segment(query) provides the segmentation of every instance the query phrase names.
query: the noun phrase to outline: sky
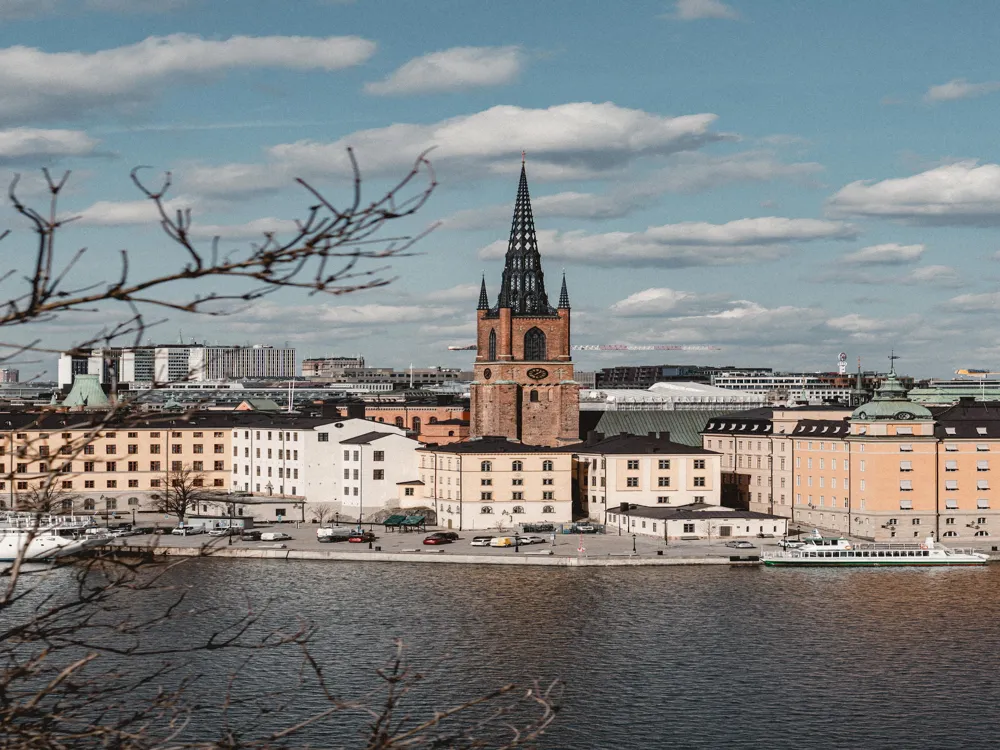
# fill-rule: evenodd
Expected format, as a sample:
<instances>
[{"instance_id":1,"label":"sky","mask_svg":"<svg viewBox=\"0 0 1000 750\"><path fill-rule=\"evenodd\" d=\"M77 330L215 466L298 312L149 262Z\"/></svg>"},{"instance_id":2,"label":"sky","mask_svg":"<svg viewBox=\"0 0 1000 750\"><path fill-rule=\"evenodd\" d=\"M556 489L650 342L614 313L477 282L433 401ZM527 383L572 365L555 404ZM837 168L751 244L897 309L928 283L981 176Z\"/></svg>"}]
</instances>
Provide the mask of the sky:
<instances>
[{"instance_id":1,"label":"sky","mask_svg":"<svg viewBox=\"0 0 1000 750\"><path fill-rule=\"evenodd\" d=\"M471 343L480 277L496 300L523 150L548 290L554 302L564 270L572 301L574 344L712 345L719 351L576 353L577 368L676 363L832 371L841 350L868 369L885 369L893 349L901 372L939 378L966 367L999 369L1000 227L1000 76L995 57L996 3L973 0L844 0L834 3L746 0L484 2L463 0L0 0L0 183L20 172L22 199L45 206L38 170L72 170L59 210L78 218L59 235L59 260L88 248L72 279L97 284L116 272L119 252L126 248L138 275L175 269L185 261L128 178L131 168L146 164L145 176L172 173L171 208L191 208L199 243L219 234L224 248L238 252L268 230L285 237L311 203L294 178L306 179L336 202L351 195L345 148L355 148L366 196L377 197L428 147L438 186L421 212L386 229L390 235L430 231L407 256L392 259L391 286L335 297L283 292L219 318L158 313L149 340L294 345L301 357L363 353L372 365L470 367L470 352L448 352L447 345ZM78 313L6 334L8 341L65 347L116 321L110 312ZM13 233L0 243L12 295L36 238L9 205L0 214ZM53 365L44 358L21 366L40 375Z\"/></svg>"}]
</instances>

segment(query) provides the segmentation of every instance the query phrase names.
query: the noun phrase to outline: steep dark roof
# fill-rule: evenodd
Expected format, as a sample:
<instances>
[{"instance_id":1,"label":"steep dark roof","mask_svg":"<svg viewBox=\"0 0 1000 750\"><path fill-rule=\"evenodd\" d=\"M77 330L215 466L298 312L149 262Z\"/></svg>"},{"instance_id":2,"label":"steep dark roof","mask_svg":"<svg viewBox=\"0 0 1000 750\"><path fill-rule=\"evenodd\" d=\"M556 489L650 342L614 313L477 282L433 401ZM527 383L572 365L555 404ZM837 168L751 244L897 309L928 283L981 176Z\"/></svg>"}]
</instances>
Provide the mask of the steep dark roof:
<instances>
[{"instance_id":1,"label":"steep dark roof","mask_svg":"<svg viewBox=\"0 0 1000 750\"><path fill-rule=\"evenodd\" d=\"M469 453L473 454L488 453L555 453L562 452L564 448L556 448L528 445L497 436L485 436L478 439L441 445L437 444L429 444L416 450L441 453Z\"/></svg>"},{"instance_id":2,"label":"steep dark roof","mask_svg":"<svg viewBox=\"0 0 1000 750\"><path fill-rule=\"evenodd\" d=\"M712 451L671 441L666 433L654 433L654 435L641 436L626 434L621 434L603 439L592 443L584 443L566 447L562 450L571 450L576 453L623 454L660 454L664 455L673 454L717 455Z\"/></svg>"},{"instance_id":3,"label":"steep dark roof","mask_svg":"<svg viewBox=\"0 0 1000 750\"><path fill-rule=\"evenodd\" d=\"M570 309L570 305L565 273L563 273L562 282L559 301L558 305L558 309Z\"/></svg>"},{"instance_id":4,"label":"steep dark roof","mask_svg":"<svg viewBox=\"0 0 1000 750\"><path fill-rule=\"evenodd\" d=\"M799 436L818 437L830 436L831 437L840 437L849 434L850 428L848 420L846 418L842 420L802 420L797 423L791 434Z\"/></svg>"},{"instance_id":5,"label":"steep dark roof","mask_svg":"<svg viewBox=\"0 0 1000 750\"><path fill-rule=\"evenodd\" d=\"M485 280L485 276L482 276L481 286L477 308L479 310L489 310L489 303Z\"/></svg>"},{"instance_id":6,"label":"steep dark roof","mask_svg":"<svg viewBox=\"0 0 1000 750\"><path fill-rule=\"evenodd\" d=\"M360 445L364 445L369 444L377 440L396 433L372 431L355 437L339 441L341 444Z\"/></svg>"},{"instance_id":7,"label":"steep dark roof","mask_svg":"<svg viewBox=\"0 0 1000 750\"><path fill-rule=\"evenodd\" d=\"M937 421L935 428L935 436L941 438L964 438L981 440L1000 436L1000 403L996 402L961 402L947 407L932 407L931 411Z\"/></svg>"},{"instance_id":8,"label":"steep dark roof","mask_svg":"<svg viewBox=\"0 0 1000 750\"><path fill-rule=\"evenodd\" d=\"M770 418L747 418L736 415L725 415L715 418L709 419L703 429L704 433L760 435L771 435L773 425Z\"/></svg>"},{"instance_id":9,"label":"steep dark roof","mask_svg":"<svg viewBox=\"0 0 1000 750\"><path fill-rule=\"evenodd\" d=\"M606 510L610 513L618 513L622 515L665 520L739 519L756 520L782 520L783 517L750 511L722 508L715 510L701 510L687 506L672 507L654 506L643 506L633 507L626 511L621 511L613 506ZM699 503L700 507L706 507Z\"/></svg>"},{"instance_id":10,"label":"steep dark roof","mask_svg":"<svg viewBox=\"0 0 1000 750\"><path fill-rule=\"evenodd\" d=\"M544 285L544 278L537 242L524 163L522 167L514 211L508 247L498 301L498 308L510 308L514 316L544 316L553 315L557 312L550 307Z\"/></svg>"}]
</instances>

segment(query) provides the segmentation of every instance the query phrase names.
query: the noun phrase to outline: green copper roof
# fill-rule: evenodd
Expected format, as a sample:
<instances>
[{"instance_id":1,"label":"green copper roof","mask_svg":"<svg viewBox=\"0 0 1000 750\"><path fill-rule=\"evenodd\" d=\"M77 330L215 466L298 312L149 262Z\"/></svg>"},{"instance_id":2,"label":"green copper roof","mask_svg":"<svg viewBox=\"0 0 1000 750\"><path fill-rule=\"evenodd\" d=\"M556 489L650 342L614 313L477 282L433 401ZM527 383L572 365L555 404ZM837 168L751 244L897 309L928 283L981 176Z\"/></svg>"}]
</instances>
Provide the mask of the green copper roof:
<instances>
[{"instance_id":1,"label":"green copper roof","mask_svg":"<svg viewBox=\"0 0 1000 750\"><path fill-rule=\"evenodd\" d=\"M851 415L851 420L860 421L903 420L928 420L933 419L931 412L924 406L909 400L907 396L907 391L897 378L893 369L876 391L873 399L869 402L858 406Z\"/></svg>"},{"instance_id":2,"label":"green copper roof","mask_svg":"<svg viewBox=\"0 0 1000 750\"><path fill-rule=\"evenodd\" d=\"M100 408L108 405L109 401L101 386L97 375L77 374L74 378L71 390L62 403L63 406L74 408Z\"/></svg>"}]
</instances>

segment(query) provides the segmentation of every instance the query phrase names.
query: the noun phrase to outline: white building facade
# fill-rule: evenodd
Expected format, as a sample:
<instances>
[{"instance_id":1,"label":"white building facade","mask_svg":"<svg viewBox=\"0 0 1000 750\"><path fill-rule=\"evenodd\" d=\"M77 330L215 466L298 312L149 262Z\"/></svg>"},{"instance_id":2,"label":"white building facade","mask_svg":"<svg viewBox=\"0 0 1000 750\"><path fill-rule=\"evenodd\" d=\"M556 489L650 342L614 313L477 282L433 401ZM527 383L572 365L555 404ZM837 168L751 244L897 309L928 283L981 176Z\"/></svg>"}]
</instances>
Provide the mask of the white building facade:
<instances>
[{"instance_id":1,"label":"white building facade","mask_svg":"<svg viewBox=\"0 0 1000 750\"><path fill-rule=\"evenodd\" d=\"M393 427L391 432L384 429L373 430L357 436L343 438L339 444L342 466L341 513L351 518L365 519L375 513L398 505L398 484L412 478L416 461L416 450L421 446L417 440L405 436L399 428Z\"/></svg>"}]
</instances>

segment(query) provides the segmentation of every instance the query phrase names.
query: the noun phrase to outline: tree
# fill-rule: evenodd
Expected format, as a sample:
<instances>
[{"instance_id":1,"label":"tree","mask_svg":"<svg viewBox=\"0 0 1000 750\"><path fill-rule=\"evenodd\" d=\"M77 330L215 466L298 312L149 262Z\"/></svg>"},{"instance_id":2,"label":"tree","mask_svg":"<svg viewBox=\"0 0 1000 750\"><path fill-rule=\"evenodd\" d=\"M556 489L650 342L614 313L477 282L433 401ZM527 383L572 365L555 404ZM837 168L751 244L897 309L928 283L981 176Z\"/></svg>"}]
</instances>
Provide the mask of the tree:
<instances>
[{"instance_id":1,"label":"tree","mask_svg":"<svg viewBox=\"0 0 1000 750\"><path fill-rule=\"evenodd\" d=\"M188 589L170 578L179 564L102 556L55 567L43 577L24 577L16 559L0 592L0 746L5 750L72 747L165 748L169 747L248 748L291 747L301 732L348 710L367 717L366 746L372 750L432 747L526 747L554 718L559 685L520 687L506 685L415 721L402 712L410 692L424 683L424 675L407 667L401 649L380 674L383 693L356 700L343 699L326 681L322 667L310 652L311 625L298 624L287 632L265 629L257 608L204 622L185 603ZM421 209L437 186L429 163L422 154L406 176L372 201L363 200L360 170L349 151L354 172L351 198L339 206L306 182L298 180L309 200L292 236L279 240L273 233L244 249L224 253L218 238L203 245L196 242L191 210L168 207L169 173L157 187L149 187L133 169L132 182L155 207L168 242L164 251L175 266L164 273L144 273L124 249L109 281L95 285L76 278L88 252L82 248L63 256L58 239L72 219L61 214L57 205L70 173L57 178L44 170L48 204L37 208L22 200L15 178L8 199L37 235L33 252L7 252L10 266L0 277L8 286L8 299L0 312L0 326L10 334L0 339L0 362L51 352L37 326L69 320L78 326L93 314L95 329L79 338L73 351L96 345L136 344L145 338L154 311L222 315L279 290L341 295L390 283L386 261L404 255L420 236L385 236L384 229ZM255 737L224 720L239 702L232 694L189 697L191 664L226 649L255 650L297 648L312 688L326 703L306 720ZM183 522L191 508L208 494L191 468L169 473L160 493L160 507ZM61 475L50 465L22 498L36 516L56 506ZM140 397L122 399L87 419L91 436L110 425L123 430L138 415ZM158 626L179 618L191 620L184 642L165 647L148 641ZM209 711L215 731L199 735L193 742L180 736L192 716ZM59 460L69 462L84 452L92 439L81 442ZM12 467L5 480L15 481Z\"/></svg>"},{"instance_id":2,"label":"tree","mask_svg":"<svg viewBox=\"0 0 1000 750\"><path fill-rule=\"evenodd\" d=\"M313 519L320 525L322 526L325 520L332 518L334 511L332 504L328 503L319 503L310 506Z\"/></svg>"},{"instance_id":3,"label":"tree","mask_svg":"<svg viewBox=\"0 0 1000 750\"><path fill-rule=\"evenodd\" d=\"M180 468L167 472L162 483L161 491L151 496L154 501L154 507L158 512L177 517L178 525L183 525L188 512L196 509L200 503L216 499L218 494L206 488L204 474L196 471L189 465L185 465Z\"/></svg>"}]
</instances>

